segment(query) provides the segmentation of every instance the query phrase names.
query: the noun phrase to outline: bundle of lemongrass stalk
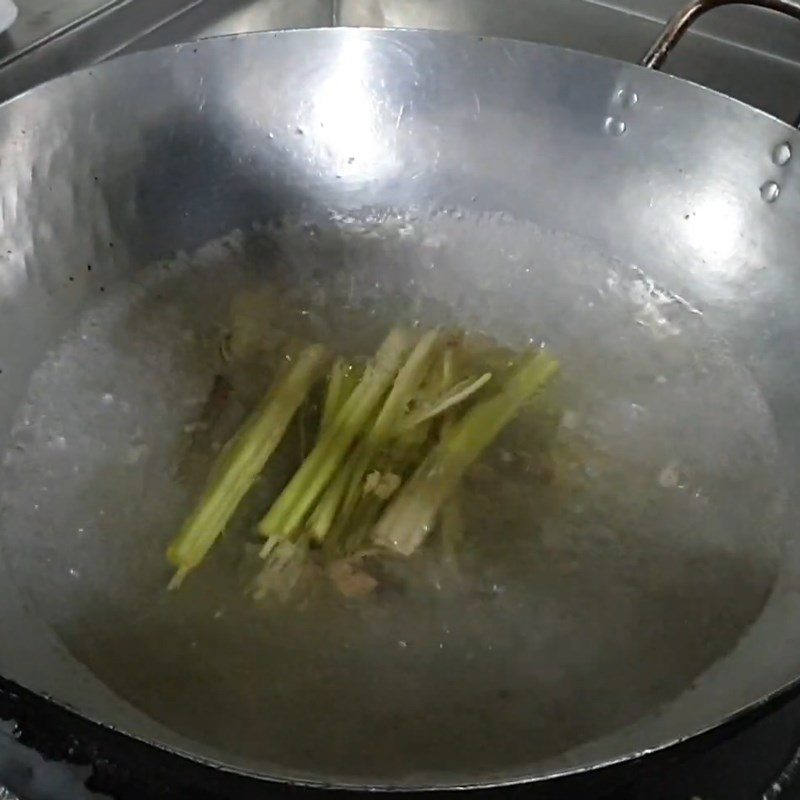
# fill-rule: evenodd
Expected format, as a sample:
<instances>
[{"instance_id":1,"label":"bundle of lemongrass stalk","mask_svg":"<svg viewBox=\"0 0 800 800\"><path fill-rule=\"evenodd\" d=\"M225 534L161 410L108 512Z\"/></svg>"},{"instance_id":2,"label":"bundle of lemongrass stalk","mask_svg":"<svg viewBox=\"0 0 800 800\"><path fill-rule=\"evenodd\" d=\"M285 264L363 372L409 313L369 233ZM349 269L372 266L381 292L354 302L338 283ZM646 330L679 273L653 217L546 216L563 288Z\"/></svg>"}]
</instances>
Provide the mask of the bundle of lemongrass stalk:
<instances>
[{"instance_id":1,"label":"bundle of lemongrass stalk","mask_svg":"<svg viewBox=\"0 0 800 800\"><path fill-rule=\"evenodd\" d=\"M286 590L314 552L331 561L376 551L408 556L415 552L439 523L445 537L455 537L453 520L460 514L451 501L464 474L503 429L543 389L558 370L558 362L540 348L517 354L496 347L490 355L461 332L434 330L422 333L392 329L371 361L362 369L342 358L334 358L319 344L307 346L298 354L217 457L199 501L166 553L176 571L169 587L176 587L202 562L279 445L295 415L327 373L327 385L315 444L258 524L265 564L257 585L262 594L274 583Z\"/></svg>"}]
</instances>

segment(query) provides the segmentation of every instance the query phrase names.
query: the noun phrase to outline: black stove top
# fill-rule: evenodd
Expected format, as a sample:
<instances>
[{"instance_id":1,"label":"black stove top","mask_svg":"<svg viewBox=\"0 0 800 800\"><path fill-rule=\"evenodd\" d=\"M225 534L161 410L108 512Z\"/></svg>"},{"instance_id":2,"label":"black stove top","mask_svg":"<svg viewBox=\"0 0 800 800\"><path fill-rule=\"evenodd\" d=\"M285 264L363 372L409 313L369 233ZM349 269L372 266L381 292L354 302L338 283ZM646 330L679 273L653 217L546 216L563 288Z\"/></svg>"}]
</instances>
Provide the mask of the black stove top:
<instances>
[{"instance_id":1,"label":"black stove top","mask_svg":"<svg viewBox=\"0 0 800 800\"><path fill-rule=\"evenodd\" d=\"M663 766L627 787L609 795L605 800L734 800L800 800L800 698L795 698L784 706L772 711L761 719L715 744L708 750Z\"/></svg>"}]
</instances>

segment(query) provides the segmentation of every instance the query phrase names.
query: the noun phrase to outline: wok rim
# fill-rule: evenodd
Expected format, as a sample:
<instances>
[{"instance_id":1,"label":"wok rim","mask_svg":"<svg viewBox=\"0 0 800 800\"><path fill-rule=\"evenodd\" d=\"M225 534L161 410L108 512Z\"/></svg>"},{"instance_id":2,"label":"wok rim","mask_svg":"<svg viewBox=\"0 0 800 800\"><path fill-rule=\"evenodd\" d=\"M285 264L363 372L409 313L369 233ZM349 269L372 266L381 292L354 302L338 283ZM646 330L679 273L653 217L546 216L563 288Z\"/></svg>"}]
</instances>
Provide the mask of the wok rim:
<instances>
[{"instance_id":1,"label":"wok rim","mask_svg":"<svg viewBox=\"0 0 800 800\"><path fill-rule=\"evenodd\" d=\"M63 752L49 753L47 758L78 765L107 761L105 740L109 740L114 751L133 744L144 749L151 758L154 754L172 761L178 759L184 769L209 771L216 776L241 780L254 787L309 791L341 792L347 794L408 795L419 794L440 796L451 792L461 794L493 794L516 788L542 789L584 780L600 780L628 770L656 770L667 762L706 752L712 747L763 719L800 695L800 676L751 704L700 730L658 745L593 764L578 766L540 775L524 775L498 780L451 783L364 783L310 778L297 775L261 772L228 764L128 732L84 714L64 703L0 675L0 718L16 722L15 732L25 745L37 752L45 749L38 741L48 742L48 752L53 748L49 726L36 723L47 714L55 717L55 726L61 725L66 729L59 735L70 743L63 745ZM98 740L82 741L66 731L77 722L79 726L87 726ZM28 707L22 715L3 709L8 704ZM111 759L126 769L127 759ZM88 749L92 756L82 756L82 748ZM44 709L43 713L34 709L38 705Z\"/></svg>"}]
</instances>

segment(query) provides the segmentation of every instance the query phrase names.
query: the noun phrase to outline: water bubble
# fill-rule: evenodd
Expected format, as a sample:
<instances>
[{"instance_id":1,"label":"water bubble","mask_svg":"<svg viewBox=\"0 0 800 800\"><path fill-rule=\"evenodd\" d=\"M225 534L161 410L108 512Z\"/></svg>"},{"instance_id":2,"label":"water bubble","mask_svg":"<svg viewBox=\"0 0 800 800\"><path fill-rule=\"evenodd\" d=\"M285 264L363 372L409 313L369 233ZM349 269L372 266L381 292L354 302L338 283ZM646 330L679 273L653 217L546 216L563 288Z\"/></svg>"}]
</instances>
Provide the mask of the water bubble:
<instances>
[{"instance_id":1,"label":"water bubble","mask_svg":"<svg viewBox=\"0 0 800 800\"><path fill-rule=\"evenodd\" d=\"M768 203L773 203L778 199L781 190L779 185L774 181L767 181L760 187L760 193L763 200Z\"/></svg>"},{"instance_id":2,"label":"water bubble","mask_svg":"<svg viewBox=\"0 0 800 800\"><path fill-rule=\"evenodd\" d=\"M676 488L680 485L680 478L679 465L675 462L669 462L660 472L658 476L658 482L661 487L669 489Z\"/></svg>"},{"instance_id":3,"label":"water bubble","mask_svg":"<svg viewBox=\"0 0 800 800\"><path fill-rule=\"evenodd\" d=\"M149 447L144 444L141 443L135 444L129 447L126 459L127 464L132 466L137 464L149 453Z\"/></svg>"},{"instance_id":4,"label":"water bubble","mask_svg":"<svg viewBox=\"0 0 800 800\"><path fill-rule=\"evenodd\" d=\"M104 405L111 405L114 401L114 397L112 393L107 392L102 395L101 400Z\"/></svg>"},{"instance_id":5,"label":"water bubble","mask_svg":"<svg viewBox=\"0 0 800 800\"><path fill-rule=\"evenodd\" d=\"M579 427L580 421L580 415L575 410L568 410L564 412L562 419L562 424L565 429L570 430L574 430Z\"/></svg>"},{"instance_id":6,"label":"water bubble","mask_svg":"<svg viewBox=\"0 0 800 800\"><path fill-rule=\"evenodd\" d=\"M624 121L609 115L605 122L605 129L607 133L613 136L620 136L624 134L627 128L626 124Z\"/></svg>"},{"instance_id":7,"label":"water bubble","mask_svg":"<svg viewBox=\"0 0 800 800\"><path fill-rule=\"evenodd\" d=\"M616 94L615 99L618 105L623 108L631 108L638 102L639 98L637 93L633 90L622 88Z\"/></svg>"},{"instance_id":8,"label":"water bubble","mask_svg":"<svg viewBox=\"0 0 800 800\"><path fill-rule=\"evenodd\" d=\"M790 161L792 154L791 146L787 141L779 144L774 148L772 156L773 163L778 166L785 166Z\"/></svg>"}]
</instances>

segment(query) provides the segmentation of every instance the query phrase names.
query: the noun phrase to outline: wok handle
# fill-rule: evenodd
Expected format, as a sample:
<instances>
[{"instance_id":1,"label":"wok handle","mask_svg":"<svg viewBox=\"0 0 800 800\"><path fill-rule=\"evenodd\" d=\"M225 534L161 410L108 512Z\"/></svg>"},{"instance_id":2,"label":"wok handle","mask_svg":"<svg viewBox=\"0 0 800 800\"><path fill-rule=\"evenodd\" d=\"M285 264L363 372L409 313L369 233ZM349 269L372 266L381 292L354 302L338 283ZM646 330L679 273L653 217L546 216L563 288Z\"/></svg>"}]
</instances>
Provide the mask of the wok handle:
<instances>
[{"instance_id":1,"label":"wok handle","mask_svg":"<svg viewBox=\"0 0 800 800\"><path fill-rule=\"evenodd\" d=\"M793 0L690 0L666 25L660 35L640 61L640 65L647 68L658 69L662 66L668 55L695 21L709 10L722 6L738 4L756 6L780 12L800 20L800 3Z\"/></svg>"}]
</instances>

